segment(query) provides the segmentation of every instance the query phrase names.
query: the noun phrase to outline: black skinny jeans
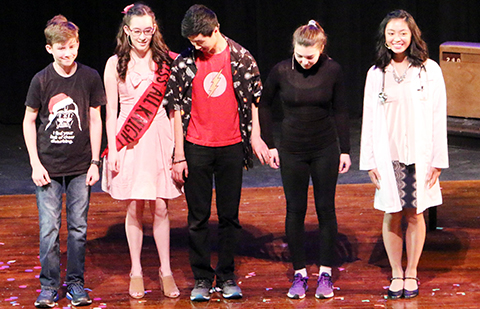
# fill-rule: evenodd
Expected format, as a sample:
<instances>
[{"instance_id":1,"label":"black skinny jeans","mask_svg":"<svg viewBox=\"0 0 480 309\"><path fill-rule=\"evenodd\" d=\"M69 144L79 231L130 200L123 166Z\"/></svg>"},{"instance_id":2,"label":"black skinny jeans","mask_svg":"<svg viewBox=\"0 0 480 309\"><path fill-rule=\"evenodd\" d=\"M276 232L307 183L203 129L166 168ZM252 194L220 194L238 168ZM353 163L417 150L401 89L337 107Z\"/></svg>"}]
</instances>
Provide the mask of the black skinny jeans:
<instances>
[{"instance_id":1,"label":"black skinny jeans","mask_svg":"<svg viewBox=\"0 0 480 309\"><path fill-rule=\"evenodd\" d=\"M239 229L241 229L238 216L243 174L243 147L241 143L223 147L205 147L186 142L184 147L188 168L188 177L184 185L186 199L188 206L189 252L190 263L195 279L208 279L213 281L216 274L218 282L234 278L234 259ZM219 226L218 262L215 271L211 266L211 242L208 223L211 213L213 181L215 179L216 203Z\"/></svg>"},{"instance_id":2,"label":"black skinny jeans","mask_svg":"<svg viewBox=\"0 0 480 309\"><path fill-rule=\"evenodd\" d=\"M305 219L307 208L308 190L310 175L312 179L316 211L320 230L319 265L332 266L335 262L335 247L337 235L337 223L335 211L335 193L338 174L339 159L340 155L337 142L319 151L307 153L291 153L280 150L280 159L281 173L287 205L286 222L286 235L294 270L298 270L306 267L305 240Z\"/></svg>"}]
</instances>

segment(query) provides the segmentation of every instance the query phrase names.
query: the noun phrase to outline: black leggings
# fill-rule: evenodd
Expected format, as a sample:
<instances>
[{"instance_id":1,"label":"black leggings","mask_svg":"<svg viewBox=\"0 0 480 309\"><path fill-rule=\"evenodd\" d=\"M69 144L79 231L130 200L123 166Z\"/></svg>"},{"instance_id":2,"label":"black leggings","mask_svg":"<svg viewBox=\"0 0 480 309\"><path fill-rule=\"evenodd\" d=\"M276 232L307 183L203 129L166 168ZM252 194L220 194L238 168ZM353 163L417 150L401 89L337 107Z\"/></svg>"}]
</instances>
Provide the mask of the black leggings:
<instances>
[{"instance_id":1,"label":"black leggings","mask_svg":"<svg viewBox=\"0 0 480 309\"><path fill-rule=\"evenodd\" d=\"M293 153L280 151L280 160L282 180L287 204L286 223L286 235L294 270L305 268L306 261L305 252L305 217L307 209L308 188L311 175L313 186L316 211L319 224L320 236L319 265L328 266L333 266L335 262L335 247L337 235L337 223L335 211L335 192L338 175L339 158L340 153L336 142L330 146L319 151L307 153Z\"/></svg>"}]
</instances>

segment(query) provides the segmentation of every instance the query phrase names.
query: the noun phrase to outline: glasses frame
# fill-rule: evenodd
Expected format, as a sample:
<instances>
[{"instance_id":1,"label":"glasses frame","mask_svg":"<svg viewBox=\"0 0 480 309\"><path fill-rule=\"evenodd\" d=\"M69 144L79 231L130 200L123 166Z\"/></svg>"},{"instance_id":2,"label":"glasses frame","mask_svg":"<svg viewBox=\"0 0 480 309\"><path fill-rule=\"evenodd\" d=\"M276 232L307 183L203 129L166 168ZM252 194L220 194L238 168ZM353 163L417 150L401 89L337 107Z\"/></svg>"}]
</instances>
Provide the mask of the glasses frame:
<instances>
[{"instance_id":1,"label":"glasses frame","mask_svg":"<svg viewBox=\"0 0 480 309\"><path fill-rule=\"evenodd\" d=\"M152 27L148 27L142 30L142 29L137 28L131 29L130 26L126 25L129 30L133 38L134 37L139 37L143 33L145 37L151 37L155 34L156 30L156 26L155 25ZM153 29L151 30L152 32L150 33L152 34L144 32L146 31L150 32L150 29Z\"/></svg>"}]
</instances>

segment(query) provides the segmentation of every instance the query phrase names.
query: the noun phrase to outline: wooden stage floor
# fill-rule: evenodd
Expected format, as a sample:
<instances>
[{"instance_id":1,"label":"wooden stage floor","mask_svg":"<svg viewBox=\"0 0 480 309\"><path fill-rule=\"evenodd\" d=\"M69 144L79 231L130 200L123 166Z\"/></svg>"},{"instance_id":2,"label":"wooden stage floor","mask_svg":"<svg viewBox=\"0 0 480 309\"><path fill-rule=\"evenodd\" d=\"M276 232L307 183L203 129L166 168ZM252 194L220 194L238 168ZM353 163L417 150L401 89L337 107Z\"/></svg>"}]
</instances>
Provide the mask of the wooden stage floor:
<instances>
[{"instance_id":1,"label":"wooden stage floor","mask_svg":"<svg viewBox=\"0 0 480 309\"><path fill-rule=\"evenodd\" d=\"M103 193L93 194L90 208L86 268L86 285L94 302L89 308L317 308L480 308L480 232L479 215L480 181L442 182L444 204L438 210L438 229L428 233L424 251L419 267L420 295L412 300L386 300L385 296L390 272L381 237L382 212L373 209L373 185L338 185L336 203L339 228L338 247L339 264L334 270L335 297L328 300L317 300L314 296L316 281L315 273L316 221L311 196L306 222L310 288L304 300L291 300L286 297L293 271L289 260L284 231L285 205L282 188L250 188L243 191L240 213L243 228L236 260L238 280L244 294L244 299L227 301L216 293L208 303L192 303L188 298L194 282L188 261L188 248L186 222L187 213L185 199L181 197L170 203L172 265L175 278L182 295L177 299L167 299L159 292L158 271L159 264L152 236L150 215L146 211L145 241L142 256L147 294L141 301L131 299L127 294L129 278L129 258L124 229L124 206ZM32 308L40 287L37 277L40 271L38 257L38 219L34 195L0 196L0 308ZM65 223L61 235L62 262L65 266L66 237ZM60 292L61 297L56 308L67 308L69 304L63 288ZM216 213L213 206L212 220L213 235L216 240Z\"/></svg>"}]
</instances>

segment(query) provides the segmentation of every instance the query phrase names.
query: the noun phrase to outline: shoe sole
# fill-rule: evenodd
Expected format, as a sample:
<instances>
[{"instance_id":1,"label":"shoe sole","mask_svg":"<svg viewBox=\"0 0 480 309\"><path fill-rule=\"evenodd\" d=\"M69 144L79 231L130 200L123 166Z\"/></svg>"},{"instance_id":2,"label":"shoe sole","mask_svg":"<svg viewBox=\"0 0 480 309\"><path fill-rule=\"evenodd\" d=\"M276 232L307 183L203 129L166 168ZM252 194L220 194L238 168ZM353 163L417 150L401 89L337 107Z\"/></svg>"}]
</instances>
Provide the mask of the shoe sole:
<instances>
[{"instance_id":1,"label":"shoe sole","mask_svg":"<svg viewBox=\"0 0 480 309\"><path fill-rule=\"evenodd\" d=\"M331 294L324 295L322 294L315 294L315 297L318 299L325 299L332 298L334 295L333 291Z\"/></svg>"},{"instance_id":2,"label":"shoe sole","mask_svg":"<svg viewBox=\"0 0 480 309\"><path fill-rule=\"evenodd\" d=\"M56 303L55 305L55 302L52 304L51 305L37 302L34 303L34 304L36 308L51 308L55 307Z\"/></svg>"},{"instance_id":3,"label":"shoe sole","mask_svg":"<svg viewBox=\"0 0 480 309\"><path fill-rule=\"evenodd\" d=\"M239 293L235 293L231 294L222 294L222 296L226 299L239 299L243 297L243 294Z\"/></svg>"},{"instance_id":4,"label":"shoe sole","mask_svg":"<svg viewBox=\"0 0 480 309\"><path fill-rule=\"evenodd\" d=\"M81 301L75 302L71 294L67 292L66 296L68 300L70 300L72 305L75 306L83 306L90 305L92 302L92 300Z\"/></svg>"},{"instance_id":5,"label":"shoe sole","mask_svg":"<svg viewBox=\"0 0 480 309\"><path fill-rule=\"evenodd\" d=\"M49 304L39 302L35 301L34 306L38 308L51 308L55 307L56 303L59 299L58 293L54 299L53 298L53 303L51 305Z\"/></svg>"},{"instance_id":6,"label":"shoe sole","mask_svg":"<svg viewBox=\"0 0 480 309\"><path fill-rule=\"evenodd\" d=\"M287 297L289 297L291 299L301 299L305 298L306 294L301 295L295 294L293 295L289 293L287 293Z\"/></svg>"},{"instance_id":7,"label":"shoe sole","mask_svg":"<svg viewBox=\"0 0 480 309\"><path fill-rule=\"evenodd\" d=\"M207 297L200 294L199 294L195 296L190 296L190 300L193 301L201 302L204 301L208 301L210 300L210 296Z\"/></svg>"}]
</instances>

